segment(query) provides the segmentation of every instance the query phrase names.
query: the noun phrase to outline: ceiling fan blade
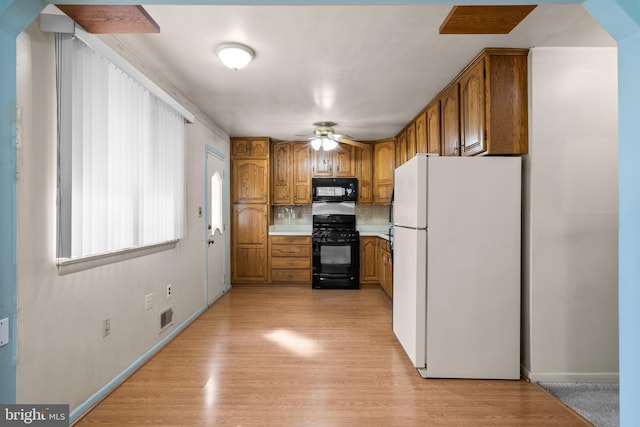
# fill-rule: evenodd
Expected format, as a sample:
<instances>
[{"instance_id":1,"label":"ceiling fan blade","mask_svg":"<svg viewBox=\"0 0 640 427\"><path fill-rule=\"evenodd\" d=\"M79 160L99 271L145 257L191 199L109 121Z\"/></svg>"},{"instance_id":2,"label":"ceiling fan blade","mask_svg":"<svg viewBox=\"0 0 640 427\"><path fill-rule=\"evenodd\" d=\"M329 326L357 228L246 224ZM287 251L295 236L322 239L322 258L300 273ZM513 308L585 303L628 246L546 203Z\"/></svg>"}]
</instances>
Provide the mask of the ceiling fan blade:
<instances>
[{"instance_id":1,"label":"ceiling fan blade","mask_svg":"<svg viewBox=\"0 0 640 427\"><path fill-rule=\"evenodd\" d=\"M360 148L365 148L370 147L370 145L349 139L344 137L336 138L336 140L342 143Z\"/></svg>"}]
</instances>

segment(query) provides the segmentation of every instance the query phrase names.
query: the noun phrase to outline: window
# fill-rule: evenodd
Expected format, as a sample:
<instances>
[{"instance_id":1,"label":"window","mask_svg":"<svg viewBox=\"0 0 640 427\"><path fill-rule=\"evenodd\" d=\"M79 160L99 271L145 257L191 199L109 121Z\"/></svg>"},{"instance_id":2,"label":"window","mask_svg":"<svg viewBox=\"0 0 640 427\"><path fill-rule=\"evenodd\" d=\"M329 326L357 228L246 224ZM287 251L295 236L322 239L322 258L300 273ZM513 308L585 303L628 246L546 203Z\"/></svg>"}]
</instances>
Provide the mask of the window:
<instances>
[{"instance_id":1,"label":"window","mask_svg":"<svg viewBox=\"0 0 640 427\"><path fill-rule=\"evenodd\" d=\"M105 253L177 240L183 236L184 206L184 117L177 111L120 68L73 35L56 34L58 107L58 240L57 257L62 258L74 258Z\"/></svg>"},{"instance_id":2,"label":"window","mask_svg":"<svg viewBox=\"0 0 640 427\"><path fill-rule=\"evenodd\" d=\"M223 233L223 181L218 171L216 171L211 178L211 223L210 221L211 228L210 235L214 237L216 230L221 234Z\"/></svg>"}]
</instances>

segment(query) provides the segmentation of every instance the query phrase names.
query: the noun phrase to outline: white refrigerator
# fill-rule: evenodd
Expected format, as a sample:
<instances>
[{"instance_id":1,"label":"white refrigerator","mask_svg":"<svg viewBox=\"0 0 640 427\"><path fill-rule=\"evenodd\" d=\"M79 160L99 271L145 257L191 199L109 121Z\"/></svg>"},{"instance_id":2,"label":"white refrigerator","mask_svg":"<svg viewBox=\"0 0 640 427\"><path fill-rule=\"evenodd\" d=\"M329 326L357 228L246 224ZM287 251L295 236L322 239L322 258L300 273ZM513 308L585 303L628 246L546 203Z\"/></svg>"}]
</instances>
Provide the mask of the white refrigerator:
<instances>
[{"instance_id":1,"label":"white refrigerator","mask_svg":"<svg viewBox=\"0 0 640 427\"><path fill-rule=\"evenodd\" d=\"M413 364L424 378L457 378L518 379L520 375L521 209L521 157L441 157L419 154L395 170L393 214L393 331Z\"/></svg>"}]
</instances>

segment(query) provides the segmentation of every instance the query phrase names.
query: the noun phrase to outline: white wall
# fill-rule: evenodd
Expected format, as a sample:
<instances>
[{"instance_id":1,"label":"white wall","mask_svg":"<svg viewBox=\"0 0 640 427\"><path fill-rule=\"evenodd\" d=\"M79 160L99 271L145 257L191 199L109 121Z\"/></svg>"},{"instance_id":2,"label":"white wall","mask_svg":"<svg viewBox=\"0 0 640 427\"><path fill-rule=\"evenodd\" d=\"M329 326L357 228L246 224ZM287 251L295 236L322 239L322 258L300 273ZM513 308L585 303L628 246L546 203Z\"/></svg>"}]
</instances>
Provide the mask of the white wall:
<instances>
[{"instance_id":1,"label":"white wall","mask_svg":"<svg viewBox=\"0 0 640 427\"><path fill-rule=\"evenodd\" d=\"M53 34L39 32L37 19L17 40L17 103L22 109L22 118L19 132L18 165L17 296L18 302L17 403L69 403L72 411L88 401L93 395L146 354L169 334L205 307L204 218L198 217L198 207L204 207L205 144L212 146L229 157L228 137L206 119L201 118L187 127L186 156L186 214L187 221L186 236L172 249L65 275L59 274L55 263L56 183L56 123L55 58ZM159 311L169 305L174 309L174 325L167 331L159 332ZM102 322L106 317L111 319L111 336L102 338ZM153 309L144 311L144 295L154 293ZM167 300L165 287L170 282L173 286L173 296Z\"/></svg>"},{"instance_id":2,"label":"white wall","mask_svg":"<svg viewBox=\"0 0 640 427\"><path fill-rule=\"evenodd\" d=\"M616 380L618 372L617 245L618 218L617 193L617 50L613 48L537 48L531 50L529 79L530 91L530 133L529 154L525 160L523 284L523 370L533 381L578 380Z\"/></svg>"}]
</instances>

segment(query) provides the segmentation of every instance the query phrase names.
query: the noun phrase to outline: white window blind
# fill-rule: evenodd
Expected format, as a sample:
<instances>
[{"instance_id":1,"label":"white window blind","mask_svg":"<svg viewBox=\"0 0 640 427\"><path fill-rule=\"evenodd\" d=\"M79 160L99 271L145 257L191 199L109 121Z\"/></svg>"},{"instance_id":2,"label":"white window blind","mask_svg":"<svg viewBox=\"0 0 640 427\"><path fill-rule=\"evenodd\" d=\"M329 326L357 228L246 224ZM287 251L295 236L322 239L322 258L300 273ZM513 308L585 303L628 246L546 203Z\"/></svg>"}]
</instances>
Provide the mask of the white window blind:
<instances>
[{"instance_id":1,"label":"white window blind","mask_svg":"<svg viewBox=\"0 0 640 427\"><path fill-rule=\"evenodd\" d=\"M56 34L59 139L58 168L58 258L73 258L156 244L179 239L183 236L184 206L184 117L119 68L72 35Z\"/></svg>"}]
</instances>

